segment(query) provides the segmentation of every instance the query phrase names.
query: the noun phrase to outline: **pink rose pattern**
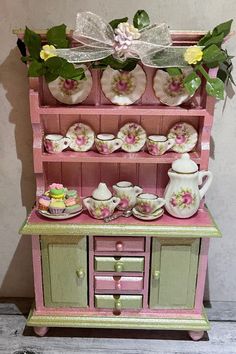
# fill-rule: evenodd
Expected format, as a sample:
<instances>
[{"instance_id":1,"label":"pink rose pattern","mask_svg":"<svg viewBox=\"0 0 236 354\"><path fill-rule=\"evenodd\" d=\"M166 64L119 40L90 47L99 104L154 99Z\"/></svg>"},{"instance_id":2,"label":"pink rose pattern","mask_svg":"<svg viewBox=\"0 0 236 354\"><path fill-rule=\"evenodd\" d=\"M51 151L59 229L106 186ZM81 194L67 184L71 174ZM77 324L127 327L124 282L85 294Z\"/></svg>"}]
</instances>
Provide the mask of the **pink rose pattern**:
<instances>
[{"instance_id":1,"label":"pink rose pattern","mask_svg":"<svg viewBox=\"0 0 236 354\"><path fill-rule=\"evenodd\" d=\"M186 126L180 123L181 124L176 124L174 128L174 133L169 134L169 138L173 138L175 139L175 143L181 147L182 144L188 144L191 140L191 135L190 135L188 130Z\"/></svg>"},{"instance_id":2,"label":"pink rose pattern","mask_svg":"<svg viewBox=\"0 0 236 354\"><path fill-rule=\"evenodd\" d=\"M104 204L101 204L101 205L93 209L91 207L89 211L92 216L97 219L104 219L104 218L109 216L112 215L113 211L113 210L110 209L108 205Z\"/></svg>"},{"instance_id":3,"label":"pink rose pattern","mask_svg":"<svg viewBox=\"0 0 236 354\"><path fill-rule=\"evenodd\" d=\"M196 194L192 192L192 190L187 188L185 189L182 188L181 190L175 193L173 193L171 198L170 202L173 207L179 208L181 209L190 208L195 205L196 201Z\"/></svg>"},{"instance_id":4,"label":"pink rose pattern","mask_svg":"<svg viewBox=\"0 0 236 354\"><path fill-rule=\"evenodd\" d=\"M112 83L112 91L116 94L120 96L123 96L132 93L135 87L135 79L131 72L119 72L118 74L114 76Z\"/></svg>"}]
</instances>

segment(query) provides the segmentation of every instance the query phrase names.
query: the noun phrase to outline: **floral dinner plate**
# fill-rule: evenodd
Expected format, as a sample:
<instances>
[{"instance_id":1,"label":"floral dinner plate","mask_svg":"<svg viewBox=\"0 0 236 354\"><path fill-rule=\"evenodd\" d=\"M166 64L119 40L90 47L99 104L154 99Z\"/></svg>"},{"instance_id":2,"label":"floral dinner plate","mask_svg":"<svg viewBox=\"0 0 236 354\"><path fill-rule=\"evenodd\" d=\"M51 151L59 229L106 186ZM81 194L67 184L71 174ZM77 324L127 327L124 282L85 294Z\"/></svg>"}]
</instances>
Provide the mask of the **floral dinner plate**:
<instances>
[{"instance_id":1,"label":"floral dinner plate","mask_svg":"<svg viewBox=\"0 0 236 354\"><path fill-rule=\"evenodd\" d=\"M172 148L173 151L180 153L190 152L195 146L197 142L198 138L198 134L195 128L191 125L185 122L179 122L174 125L170 130L168 134L168 139L173 138L175 139L175 143Z\"/></svg>"},{"instance_id":2,"label":"floral dinner plate","mask_svg":"<svg viewBox=\"0 0 236 354\"><path fill-rule=\"evenodd\" d=\"M85 78L79 81L70 79L66 79L59 77L53 81L48 84L49 89L52 95L60 102L71 105L80 103L85 100L88 96L92 88L92 77L90 72L85 65L76 65L76 68L83 68L85 73Z\"/></svg>"},{"instance_id":3,"label":"floral dinner plate","mask_svg":"<svg viewBox=\"0 0 236 354\"><path fill-rule=\"evenodd\" d=\"M48 211L40 210L39 209L37 210L39 214L47 218L57 220L63 220L71 218L77 216L82 213L83 209L81 206L81 209L78 211L77 212L68 214L69 213L63 213L58 215L49 213Z\"/></svg>"},{"instance_id":4,"label":"floral dinner plate","mask_svg":"<svg viewBox=\"0 0 236 354\"><path fill-rule=\"evenodd\" d=\"M128 152L136 152L140 151L145 144L147 135L145 131L142 126L136 123L127 123L120 129L117 135L117 137L123 141L121 148L125 151Z\"/></svg>"},{"instance_id":5,"label":"floral dinner plate","mask_svg":"<svg viewBox=\"0 0 236 354\"><path fill-rule=\"evenodd\" d=\"M184 79L191 71L191 69L182 69L182 74L175 76L170 76L166 71L158 69L156 73L154 79L153 84L153 88L156 96L160 101L162 103L169 106L177 106L188 100L191 97L186 90L183 83Z\"/></svg>"},{"instance_id":6,"label":"floral dinner plate","mask_svg":"<svg viewBox=\"0 0 236 354\"><path fill-rule=\"evenodd\" d=\"M140 65L136 65L135 69L129 72L125 71L115 70L108 66L104 71L101 80L101 84L103 92L108 99L114 104L121 105L128 105L132 104L140 98L143 94L145 90L146 86L146 75L144 71Z\"/></svg>"},{"instance_id":7,"label":"floral dinner plate","mask_svg":"<svg viewBox=\"0 0 236 354\"><path fill-rule=\"evenodd\" d=\"M65 135L71 139L69 146L72 150L79 152L83 152L87 151L92 147L94 143L95 135L94 131L87 125L82 123L76 123L70 127Z\"/></svg>"}]
</instances>

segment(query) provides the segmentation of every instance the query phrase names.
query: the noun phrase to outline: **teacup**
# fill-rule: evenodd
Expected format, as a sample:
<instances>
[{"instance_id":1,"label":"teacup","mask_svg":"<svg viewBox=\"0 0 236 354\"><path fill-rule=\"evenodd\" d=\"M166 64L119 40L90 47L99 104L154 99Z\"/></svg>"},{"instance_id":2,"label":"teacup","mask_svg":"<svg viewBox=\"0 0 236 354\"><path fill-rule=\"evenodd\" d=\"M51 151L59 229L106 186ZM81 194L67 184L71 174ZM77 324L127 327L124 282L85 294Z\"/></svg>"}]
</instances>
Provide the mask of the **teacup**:
<instances>
[{"instance_id":1,"label":"teacup","mask_svg":"<svg viewBox=\"0 0 236 354\"><path fill-rule=\"evenodd\" d=\"M98 134L96 138L95 139L95 145L99 153L107 155L112 153L121 147L122 143L122 140L118 138L114 138L116 137L112 134Z\"/></svg>"},{"instance_id":2,"label":"teacup","mask_svg":"<svg viewBox=\"0 0 236 354\"><path fill-rule=\"evenodd\" d=\"M142 193L138 195L136 201L136 210L143 214L151 214L153 213L158 209L165 205L165 199L161 198L160 199L157 195L149 193Z\"/></svg>"},{"instance_id":3,"label":"teacup","mask_svg":"<svg viewBox=\"0 0 236 354\"><path fill-rule=\"evenodd\" d=\"M169 139L165 136L161 135L149 135L146 143L148 151L151 155L158 156L162 155L171 148L175 143L175 139Z\"/></svg>"},{"instance_id":4,"label":"teacup","mask_svg":"<svg viewBox=\"0 0 236 354\"><path fill-rule=\"evenodd\" d=\"M68 147L71 141L71 139L67 137L63 137L62 135L56 134L49 134L44 137L44 146L48 153L59 153L61 152Z\"/></svg>"}]
</instances>

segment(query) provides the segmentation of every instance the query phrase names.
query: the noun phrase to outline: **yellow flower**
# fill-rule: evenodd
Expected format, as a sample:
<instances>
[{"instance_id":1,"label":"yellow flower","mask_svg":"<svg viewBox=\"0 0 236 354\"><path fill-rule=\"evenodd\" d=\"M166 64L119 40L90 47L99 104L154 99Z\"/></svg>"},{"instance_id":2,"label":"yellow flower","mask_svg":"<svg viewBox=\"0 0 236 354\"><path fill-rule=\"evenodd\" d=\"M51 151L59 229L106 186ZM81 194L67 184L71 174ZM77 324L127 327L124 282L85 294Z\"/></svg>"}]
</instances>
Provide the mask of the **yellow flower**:
<instances>
[{"instance_id":1,"label":"yellow flower","mask_svg":"<svg viewBox=\"0 0 236 354\"><path fill-rule=\"evenodd\" d=\"M193 64L197 64L197 62L201 61L203 56L203 52L200 47L196 46L192 46L187 49L184 54L184 58L186 62L191 65Z\"/></svg>"},{"instance_id":2,"label":"yellow flower","mask_svg":"<svg viewBox=\"0 0 236 354\"><path fill-rule=\"evenodd\" d=\"M40 55L41 59L43 59L45 61L50 58L53 57L57 56L56 52L56 48L52 45L44 45L42 48L41 52L40 50Z\"/></svg>"}]
</instances>

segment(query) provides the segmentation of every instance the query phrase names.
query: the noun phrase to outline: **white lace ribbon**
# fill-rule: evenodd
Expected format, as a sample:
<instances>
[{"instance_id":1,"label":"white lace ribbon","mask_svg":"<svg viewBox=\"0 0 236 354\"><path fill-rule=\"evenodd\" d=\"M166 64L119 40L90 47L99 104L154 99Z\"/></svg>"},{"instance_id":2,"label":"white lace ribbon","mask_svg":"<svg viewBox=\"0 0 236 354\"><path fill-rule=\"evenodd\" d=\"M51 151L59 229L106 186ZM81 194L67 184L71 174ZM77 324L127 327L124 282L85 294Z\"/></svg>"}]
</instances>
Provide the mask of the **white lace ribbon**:
<instances>
[{"instance_id":1,"label":"white lace ribbon","mask_svg":"<svg viewBox=\"0 0 236 354\"><path fill-rule=\"evenodd\" d=\"M65 58L68 62L75 63L91 62L100 60L112 55L117 59L122 60L129 58L137 58L141 60L144 65L152 67L183 67L187 66L183 55L187 47L180 47L172 46L172 42L170 33L167 24L154 24L140 31L140 35L138 39L132 39L126 49L122 51L123 56L116 50L117 46L117 42L115 39L115 34L111 26L107 23L99 16L90 12L77 13L76 26L73 35L74 39L81 44L80 46L66 49L57 49L56 51L58 56Z\"/></svg>"}]
</instances>

